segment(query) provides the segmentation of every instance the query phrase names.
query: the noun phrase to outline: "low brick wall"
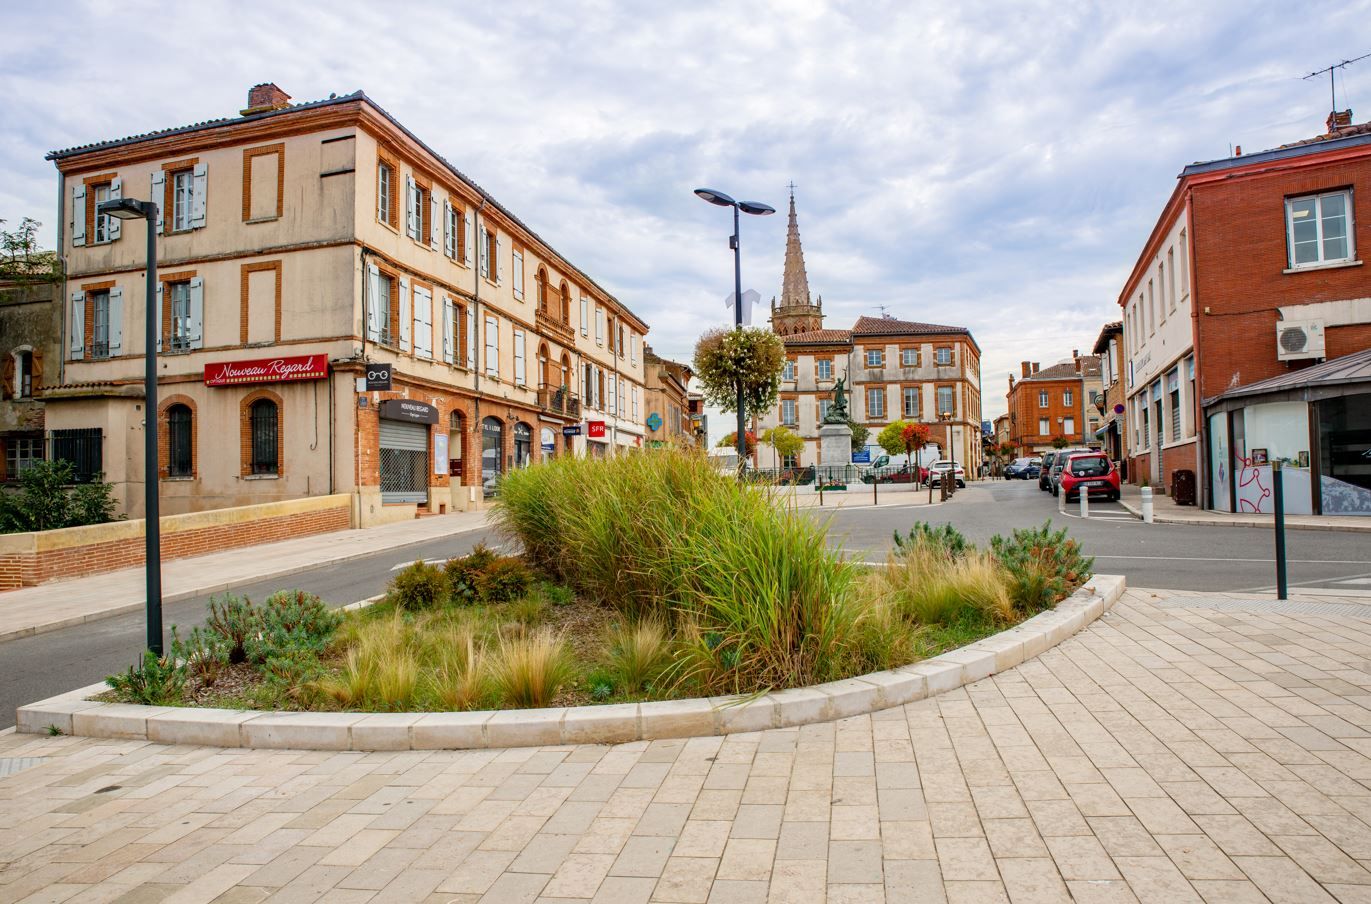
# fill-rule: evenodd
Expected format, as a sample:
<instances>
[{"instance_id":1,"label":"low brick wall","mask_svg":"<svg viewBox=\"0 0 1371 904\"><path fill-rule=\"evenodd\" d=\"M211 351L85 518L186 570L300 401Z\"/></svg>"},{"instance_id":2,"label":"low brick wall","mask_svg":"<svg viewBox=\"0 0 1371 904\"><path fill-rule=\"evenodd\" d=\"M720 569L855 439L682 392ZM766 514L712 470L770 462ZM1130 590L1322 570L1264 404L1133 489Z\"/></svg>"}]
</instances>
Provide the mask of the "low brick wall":
<instances>
[{"instance_id":1,"label":"low brick wall","mask_svg":"<svg viewBox=\"0 0 1371 904\"><path fill-rule=\"evenodd\" d=\"M217 551L350 528L352 524L351 496L341 494L163 517L160 522L162 558L171 559L201 555ZM0 535L0 590L10 590L66 578L87 576L140 565L144 562L144 520L135 520L33 533Z\"/></svg>"}]
</instances>

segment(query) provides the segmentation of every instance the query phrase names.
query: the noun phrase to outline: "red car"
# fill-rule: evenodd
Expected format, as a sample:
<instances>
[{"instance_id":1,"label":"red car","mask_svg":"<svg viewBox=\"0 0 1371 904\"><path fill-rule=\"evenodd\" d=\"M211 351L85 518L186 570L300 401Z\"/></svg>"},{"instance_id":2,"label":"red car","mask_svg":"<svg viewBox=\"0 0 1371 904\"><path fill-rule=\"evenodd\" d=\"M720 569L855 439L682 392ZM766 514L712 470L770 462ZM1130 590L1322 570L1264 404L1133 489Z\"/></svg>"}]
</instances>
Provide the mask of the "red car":
<instances>
[{"instance_id":1,"label":"red car","mask_svg":"<svg viewBox=\"0 0 1371 904\"><path fill-rule=\"evenodd\" d=\"M1103 496L1110 501L1117 501L1120 497L1120 474L1108 457L1102 453L1078 453L1069 456L1060 476L1059 488L1069 501L1077 497L1082 488L1089 494Z\"/></svg>"}]
</instances>

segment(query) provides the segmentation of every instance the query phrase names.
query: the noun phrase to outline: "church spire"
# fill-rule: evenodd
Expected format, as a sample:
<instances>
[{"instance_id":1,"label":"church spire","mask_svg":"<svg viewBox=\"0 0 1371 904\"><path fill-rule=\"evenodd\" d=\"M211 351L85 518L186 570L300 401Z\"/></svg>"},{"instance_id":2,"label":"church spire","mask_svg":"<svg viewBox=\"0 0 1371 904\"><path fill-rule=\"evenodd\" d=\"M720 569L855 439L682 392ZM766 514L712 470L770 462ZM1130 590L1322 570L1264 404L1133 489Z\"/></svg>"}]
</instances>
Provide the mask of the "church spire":
<instances>
[{"instance_id":1,"label":"church spire","mask_svg":"<svg viewBox=\"0 0 1371 904\"><path fill-rule=\"evenodd\" d=\"M783 281L780 308L810 304L810 295L797 221L794 192L794 182L789 185L790 191L787 237L784 264Z\"/></svg>"}]
</instances>

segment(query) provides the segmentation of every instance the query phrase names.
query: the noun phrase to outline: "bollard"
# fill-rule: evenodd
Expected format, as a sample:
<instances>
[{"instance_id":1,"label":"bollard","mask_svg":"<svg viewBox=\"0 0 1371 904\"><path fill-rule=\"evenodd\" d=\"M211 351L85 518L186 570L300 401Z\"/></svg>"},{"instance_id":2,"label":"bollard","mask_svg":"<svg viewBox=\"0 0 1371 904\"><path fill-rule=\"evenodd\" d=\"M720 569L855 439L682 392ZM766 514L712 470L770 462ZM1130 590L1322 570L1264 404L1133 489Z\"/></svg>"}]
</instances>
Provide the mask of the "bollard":
<instances>
[{"instance_id":1,"label":"bollard","mask_svg":"<svg viewBox=\"0 0 1371 904\"><path fill-rule=\"evenodd\" d=\"M1286 559L1285 526L1283 496L1283 478L1282 463L1279 458L1272 462L1271 468L1273 488L1273 494L1276 570L1278 600L1284 600L1288 598Z\"/></svg>"},{"instance_id":2,"label":"bollard","mask_svg":"<svg viewBox=\"0 0 1371 904\"><path fill-rule=\"evenodd\" d=\"M1081 518L1088 519L1089 513L1088 491L1083 488L1079 491L1079 513Z\"/></svg>"},{"instance_id":3,"label":"bollard","mask_svg":"<svg viewBox=\"0 0 1371 904\"><path fill-rule=\"evenodd\" d=\"M872 487L873 485L873 505L878 505L878 486L879 480L873 472Z\"/></svg>"},{"instance_id":4,"label":"bollard","mask_svg":"<svg viewBox=\"0 0 1371 904\"><path fill-rule=\"evenodd\" d=\"M819 498L819 505L822 507L824 503L823 498L823 484L821 479L818 486Z\"/></svg>"},{"instance_id":5,"label":"bollard","mask_svg":"<svg viewBox=\"0 0 1371 904\"><path fill-rule=\"evenodd\" d=\"M1065 494L1059 491L1056 494L1059 513L1065 514L1066 502Z\"/></svg>"},{"instance_id":6,"label":"bollard","mask_svg":"<svg viewBox=\"0 0 1371 904\"><path fill-rule=\"evenodd\" d=\"M1141 489L1141 504L1142 518L1143 522L1149 524L1153 523L1153 492L1150 486L1143 486Z\"/></svg>"}]
</instances>

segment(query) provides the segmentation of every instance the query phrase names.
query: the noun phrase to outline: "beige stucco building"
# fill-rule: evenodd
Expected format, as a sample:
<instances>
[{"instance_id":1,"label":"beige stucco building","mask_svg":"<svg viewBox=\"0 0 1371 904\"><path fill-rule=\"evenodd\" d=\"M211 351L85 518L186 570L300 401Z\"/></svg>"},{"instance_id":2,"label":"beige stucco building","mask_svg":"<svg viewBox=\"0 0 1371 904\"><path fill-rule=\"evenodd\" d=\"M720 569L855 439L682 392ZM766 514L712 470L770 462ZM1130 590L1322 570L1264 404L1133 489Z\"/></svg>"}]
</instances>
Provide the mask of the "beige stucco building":
<instances>
[{"instance_id":1,"label":"beige stucco building","mask_svg":"<svg viewBox=\"0 0 1371 904\"><path fill-rule=\"evenodd\" d=\"M688 386L693 373L689 365L663 358L653 352L652 347L645 347L646 444L651 447L694 445L695 438L691 417Z\"/></svg>"},{"instance_id":2,"label":"beige stucco building","mask_svg":"<svg viewBox=\"0 0 1371 904\"><path fill-rule=\"evenodd\" d=\"M823 328L822 296L811 299L792 193L781 298L772 300L771 326L785 344L787 357L777 406L758 419L758 432L781 424L789 427L805 438L804 450L785 467L849 464L821 461L819 435L837 380L845 380L849 416L872 430L867 444L874 446L877 433L892 421L909 420L930 424L930 438L944 456L951 450L968 475L977 475L982 456L980 437L981 408L979 347L967 328L881 317L860 317L850 330Z\"/></svg>"},{"instance_id":3,"label":"beige stucco building","mask_svg":"<svg viewBox=\"0 0 1371 904\"><path fill-rule=\"evenodd\" d=\"M145 266L144 225L96 216L95 204L110 197L152 198L159 204L157 297L159 404L163 512L173 513L337 492L353 492L360 525L479 504L500 473L549 453L603 454L642 443L644 321L363 93L297 105L270 84L253 87L242 115L52 153L61 181L60 249L67 262L63 359L46 381L49 432L81 447L86 470L103 470L129 515L141 513ZM390 369L391 391L367 391L358 380Z\"/></svg>"}]
</instances>

